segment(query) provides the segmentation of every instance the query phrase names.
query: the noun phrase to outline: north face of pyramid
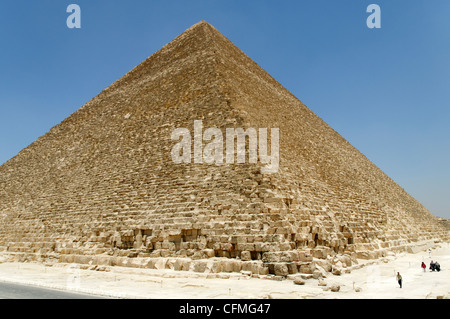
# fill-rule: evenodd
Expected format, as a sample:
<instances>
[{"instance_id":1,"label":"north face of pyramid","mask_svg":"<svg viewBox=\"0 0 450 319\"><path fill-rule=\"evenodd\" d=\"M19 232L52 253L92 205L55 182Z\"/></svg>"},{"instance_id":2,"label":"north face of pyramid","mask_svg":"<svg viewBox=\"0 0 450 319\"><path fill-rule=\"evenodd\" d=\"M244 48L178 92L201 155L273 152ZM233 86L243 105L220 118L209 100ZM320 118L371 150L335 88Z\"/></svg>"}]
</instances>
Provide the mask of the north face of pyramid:
<instances>
[{"instance_id":1,"label":"north face of pyramid","mask_svg":"<svg viewBox=\"0 0 450 319\"><path fill-rule=\"evenodd\" d=\"M391 250L403 250L422 240L448 239L448 234L431 214L212 26L202 20L151 56L5 164L0 167L0 250L21 260L48 259L70 262L147 267L170 267L174 269L218 272L248 269L261 274L281 274L314 271L317 264L331 255L349 265L357 258L376 258ZM174 163L170 154L174 143L170 134L177 128L186 128L193 132L194 121L202 120L203 128L280 128L280 168L276 174L261 174L261 163L227 164Z\"/></svg>"}]
</instances>

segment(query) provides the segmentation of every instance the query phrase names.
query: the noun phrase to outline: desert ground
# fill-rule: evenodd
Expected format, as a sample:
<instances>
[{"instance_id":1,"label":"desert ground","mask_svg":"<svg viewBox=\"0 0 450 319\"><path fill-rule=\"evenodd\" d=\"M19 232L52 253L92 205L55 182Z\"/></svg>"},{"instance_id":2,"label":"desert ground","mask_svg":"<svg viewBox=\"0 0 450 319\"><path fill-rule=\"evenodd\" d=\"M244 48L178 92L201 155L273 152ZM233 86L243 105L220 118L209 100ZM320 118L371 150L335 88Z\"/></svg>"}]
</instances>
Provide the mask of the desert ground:
<instances>
[{"instance_id":1,"label":"desert ground","mask_svg":"<svg viewBox=\"0 0 450 319\"><path fill-rule=\"evenodd\" d=\"M35 263L24 263L8 262L0 256L0 281L23 284L98 295L116 298L163 299L328 299L450 299L450 243L439 243L433 247L430 254L426 249L416 253L402 253L377 260L359 260L365 266L337 276L330 274L321 279L305 279L303 285L296 284L294 280L298 275L292 275L284 280L257 278L245 273L204 274L182 271L126 268L122 267L90 267L95 269L84 269L72 264L63 264L47 265ZM441 272L433 272L428 269L431 260L438 261L441 266ZM403 277L403 288L399 287L396 277L398 271ZM425 272L420 268L422 261L428 266Z\"/></svg>"}]
</instances>

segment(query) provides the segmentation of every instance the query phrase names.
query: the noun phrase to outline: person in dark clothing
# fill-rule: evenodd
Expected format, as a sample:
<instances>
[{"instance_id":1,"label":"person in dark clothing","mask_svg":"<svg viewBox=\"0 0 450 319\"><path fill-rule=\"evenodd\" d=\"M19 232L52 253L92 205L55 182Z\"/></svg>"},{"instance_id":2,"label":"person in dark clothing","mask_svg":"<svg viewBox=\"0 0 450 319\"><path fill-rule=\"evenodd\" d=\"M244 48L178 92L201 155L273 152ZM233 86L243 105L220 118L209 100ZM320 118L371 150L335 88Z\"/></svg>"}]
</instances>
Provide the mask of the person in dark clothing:
<instances>
[{"instance_id":1,"label":"person in dark clothing","mask_svg":"<svg viewBox=\"0 0 450 319\"><path fill-rule=\"evenodd\" d=\"M440 269L440 265L436 260L435 265L436 272L437 270L439 273Z\"/></svg>"},{"instance_id":2,"label":"person in dark clothing","mask_svg":"<svg viewBox=\"0 0 450 319\"><path fill-rule=\"evenodd\" d=\"M398 271L397 276L397 280L399 284L400 288L402 288L402 277Z\"/></svg>"},{"instance_id":3,"label":"person in dark clothing","mask_svg":"<svg viewBox=\"0 0 450 319\"><path fill-rule=\"evenodd\" d=\"M435 262L432 260L430 263L430 268L428 268L432 271L435 271Z\"/></svg>"}]
</instances>

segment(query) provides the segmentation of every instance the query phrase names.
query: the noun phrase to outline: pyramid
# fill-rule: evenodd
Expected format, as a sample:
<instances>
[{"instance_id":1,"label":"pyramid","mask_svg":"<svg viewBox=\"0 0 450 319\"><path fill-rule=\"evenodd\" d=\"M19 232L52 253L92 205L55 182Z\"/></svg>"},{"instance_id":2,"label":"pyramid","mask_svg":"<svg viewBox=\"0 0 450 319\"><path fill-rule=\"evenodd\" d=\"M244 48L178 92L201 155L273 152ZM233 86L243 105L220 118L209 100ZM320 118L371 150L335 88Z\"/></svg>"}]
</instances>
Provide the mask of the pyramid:
<instances>
[{"instance_id":1,"label":"pyramid","mask_svg":"<svg viewBox=\"0 0 450 319\"><path fill-rule=\"evenodd\" d=\"M282 275L322 271L351 266L361 259L379 258L391 252L408 251L435 241L448 240L448 232L433 215L212 26L203 21L193 26L129 72L44 135L0 167L0 253L20 261L38 261L183 270L212 273L248 271L260 275ZM195 121L201 121L203 128L218 128L224 132L228 128L266 128L279 130L279 166L275 172L265 173L263 162L219 163L173 162L172 153L175 142L171 135L177 128L185 128L191 133L195 131Z\"/></svg>"}]
</instances>

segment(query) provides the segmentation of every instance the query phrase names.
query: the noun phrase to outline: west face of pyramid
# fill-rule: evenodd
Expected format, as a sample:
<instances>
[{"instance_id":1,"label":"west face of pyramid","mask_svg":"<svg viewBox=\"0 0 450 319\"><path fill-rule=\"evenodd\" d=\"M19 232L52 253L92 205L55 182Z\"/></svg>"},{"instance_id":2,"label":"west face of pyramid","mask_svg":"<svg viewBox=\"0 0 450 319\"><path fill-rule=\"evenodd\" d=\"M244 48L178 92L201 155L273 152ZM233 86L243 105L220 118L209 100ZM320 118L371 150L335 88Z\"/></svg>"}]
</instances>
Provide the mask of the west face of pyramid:
<instances>
[{"instance_id":1,"label":"west face of pyramid","mask_svg":"<svg viewBox=\"0 0 450 319\"><path fill-rule=\"evenodd\" d=\"M448 240L448 233L429 212L213 27L202 20L151 56L0 168L0 251L21 260L51 260L108 265L126 265L212 272L250 270L255 273L284 275L297 272L310 273L336 260L349 267L358 258L376 258L391 250L406 250L423 241ZM213 127L225 132L227 128L277 128L279 132L279 168L271 174L264 174L262 162L228 163L175 163L173 159L173 131L182 127L193 134L199 121L205 129Z\"/></svg>"}]
</instances>

